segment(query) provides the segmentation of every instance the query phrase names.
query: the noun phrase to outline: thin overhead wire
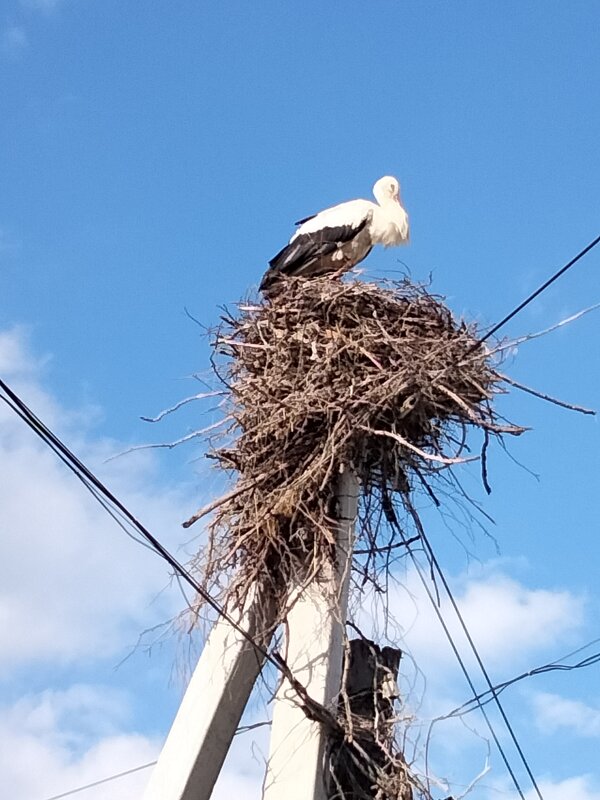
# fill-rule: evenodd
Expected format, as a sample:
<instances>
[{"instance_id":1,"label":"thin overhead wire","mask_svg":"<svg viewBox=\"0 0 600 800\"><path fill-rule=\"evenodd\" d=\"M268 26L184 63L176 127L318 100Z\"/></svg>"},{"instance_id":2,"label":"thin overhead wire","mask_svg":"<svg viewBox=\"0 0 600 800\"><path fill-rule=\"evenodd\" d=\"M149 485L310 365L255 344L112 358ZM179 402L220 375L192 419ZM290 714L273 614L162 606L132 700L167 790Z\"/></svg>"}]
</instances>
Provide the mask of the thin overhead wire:
<instances>
[{"instance_id":1,"label":"thin overhead wire","mask_svg":"<svg viewBox=\"0 0 600 800\"><path fill-rule=\"evenodd\" d=\"M504 326L509 321L513 318L567 271L589 252L600 243L600 234L574 257L555 273L538 288L488 331L473 345L470 352L476 349Z\"/></svg>"},{"instance_id":2,"label":"thin overhead wire","mask_svg":"<svg viewBox=\"0 0 600 800\"><path fill-rule=\"evenodd\" d=\"M550 672L557 671L571 671L588 667L600 663L600 652L597 652L573 664L567 664L556 661L537 667L522 673L506 681L500 683L470 699L469 701L454 709L439 719L462 716L469 713L481 705L485 705L493 700L493 694L499 694L511 686L525 679Z\"/></svg>"},{"instance_id":3,"label":"thin overhead wire","mask_svg":"<svg viewBox=\"0 0 600 800\"><path fill-rule=\"evenodd\" d=\"M182 565L110 491L34 413L24 402L4 381L0 378L0 397L61 460L119 525L131 536L131 531L127 529L127 525L141 535L146 542L141 541L155 551L198 593L217 614L229 622L255 649L260 655L271 663L290 680L296 688L300 689L283 658L277 653L270 653L255 641L251 635L214 600ZM432 602L454 650L474 696L477 692L443 619L426 583L425 577L420 573ZM482 712L507 769L521 797L525 798L522 791L490 721L482 706ZM416 563L415 557L409 546L409 552ZM303 700L308 701L308 697L303 693ZM139 542L138 536L133 537Z\"/></svg>"},{"instance_id":4,"label":"thin overhead wire","mask_svg":"<svg viewBox=\"0 0 600 800\"><path fill-rule=\"evenodd\" d=\"M43 800L61 800L61 798L65 798L86 790L109 782L146 769L152 766L156 765L157 761L152 761L134 768L118 773L85 785L76 788L63 793L46 798Z\"/></svg>"},{"instance_id":5,"label":"thin overhead wire","mask_svg":"<svg viewBox=\"0 0 600 800\"><path fill-rule=\"evenodd\" d=\"M461 670L473 694L476 703L480 710L503 762L521 800L525 800L525 795L517 777L482 702L476 700L478 695L474 683L440 610L439 604L430 587L429 582L404 532L396 519L392 508L387 506L392 515L388 517L391 524L396 528L405 544L414 567L436 614Z\"/></svg>"},{"instance_id":6,"label":"thin overhead wire","mask_svg":"<svg viewBox=\"0 0 600 800\"><path fill-rule=\"evenodd\" d=\"M450 602L475 658L490 692L510 737L511 738L531 783L539 800L543 800L542 794L517 737L497 693L494 689L491 679L468 628L440 565L424 532L423 533L423 542L431 564L439 576ZM478 704L483 710L483 704Z\"/></svg>"},{"instance_id":7,"label":"thin overhead wire","mask_svg":"<svg viewBox=\"0 0 600 800\"><path fill-rule=\"evenodd\" d=\"M126 533L139 543L148 546L165 560L205 601L213 610L247 640L261 657L267 660L286 676L290 678L290 672L283 658L277 653L271 653L259 644L199 583L189 572L91 471L34 413L14 391L0 378L0 399L6 403L45 444L49 446L66 466L82 483L92 495ZM132 533L132 530L141 535L145 542Z\"/></svg>"},{"instance_id":8,"label":"thin overhead wire","mask_svg":"<svg viewBox=\"0 0 600 800\"><path fill-rule=\"evenodd\" d=\"M423 527L416 511L408 500L407 505L410 514L420 535L431 567L439 577L475 658L486 683L511 739L539 800L543 800L542 794L526 757L500 700L494 688L489 675L460 610ZM469 684L476 698L477 694L470 680ZM485 717L482 702L477 703ZM497 746L498 742L494 736Z\"/></svg>"},{"instance_id":9,"label":"thin overhead wire","mask_svg":"<svg viewBox=\"0 0 600 800\"><path fill-rule=\"evenodd\" d=\"M285 662L278 653L270 653L260 645L212 598L177 560L134 516L107 488L26 405L1 378L0 389L7 395L0 394L0 398L52 449L124 531L139 543L155 551L198 593L217 614L228 622L249 642L262 657L269 661L289 678L293 678ZM475 703L481 710L507 769L520 796L524 798L521 788L484 709L484 704L493 700L496 704L512 740L539 799L543 798L536 781L498 697L498 693L525 674L495 688L491 681L425 533L421 526L421 536L431 564L439 576L467 639L489 688L485 693L478 695L447 627L410 546L407 548L468 682L474 696L470 703ZM474 343L471 351L477 348L498 331L589 252L600 243L600 234L546 281ZM147 541L140 540L127 529L128 524ZM573 669L583 665L566 667L555 664L554 669ZM482 699L488 695L492 695L482 704Z\"/></svg>"}]
</instances>

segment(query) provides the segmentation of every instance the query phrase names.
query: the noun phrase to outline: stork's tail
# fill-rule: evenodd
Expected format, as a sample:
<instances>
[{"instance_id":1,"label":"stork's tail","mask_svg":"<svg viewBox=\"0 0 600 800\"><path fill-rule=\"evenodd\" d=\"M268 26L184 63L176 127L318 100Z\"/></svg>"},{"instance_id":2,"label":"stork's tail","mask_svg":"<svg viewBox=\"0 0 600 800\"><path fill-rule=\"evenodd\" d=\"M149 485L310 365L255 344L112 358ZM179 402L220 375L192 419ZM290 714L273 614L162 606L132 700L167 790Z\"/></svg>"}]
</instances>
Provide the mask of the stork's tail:
<instances>
[{"instance_id":1,"label":"stork's tail","mask_svg":"<svg viewBox=\"0 0 600 800\"><path fill-rule=\"evenodd\" d=\"M269 296L277 292L281 286L282 282L282 275L280 271L270 266L263 277L259 287L260 291Z\"/></svg>"},{"instance_id":2,"label":"stork's tail","mask_svg":"<svg viewBox=\"0 0 600 800\"><path fill-rule=\"evenodd\" d=\"M272 294L275 286L279 286L282 273L286 266L289 253L291 249L289 243L277 253L269 262L269 266L260 284L260 291Z\"/></svg>"}]
</instances>

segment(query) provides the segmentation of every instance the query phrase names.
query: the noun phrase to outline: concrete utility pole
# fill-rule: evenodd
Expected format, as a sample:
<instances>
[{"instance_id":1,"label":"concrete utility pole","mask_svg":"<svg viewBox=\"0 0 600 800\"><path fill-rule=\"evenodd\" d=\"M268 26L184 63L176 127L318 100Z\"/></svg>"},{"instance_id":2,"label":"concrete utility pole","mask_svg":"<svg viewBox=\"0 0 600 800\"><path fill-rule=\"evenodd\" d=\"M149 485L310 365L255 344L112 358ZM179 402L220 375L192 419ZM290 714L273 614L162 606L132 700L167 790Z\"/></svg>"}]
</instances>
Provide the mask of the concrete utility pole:
<instances>
[{"instance_id":1,"label":"concrete utility pole","mask_svg":"<svg viewBox=\"0 0 600 800\"><path fill-rule=\"evenodd\" d=\"M340 476L336 493L338 513L336 536L336 564L329 574L319 576L307 587L297 587L293 605L287 617L287 640L286 661L295 678L305 687L309 697L335 712L341 685L343 645L352 557L354 526L357 510L359 487L356 477L349 471ZM275 696L270 751L264 787L263 800L327 800L327 790L323 771L327 732L320 723L308 719L299 704L299 699L285 678Z\"/></svg>"},{"instance_id":2,"label":"concrete utility pole","mask_svg":"<svg viewBox=\"0 0 600 800\"><path fill-rule=\"evenodd\" d=\"M144 800L209 800L215 783L264 660L248 640L226 621L219 618L209 636L144 795ZM286 661L293 675L305 688L312 699L335 710L341 682L343 643L359 486L355 476L348 472L340 476L336 492L337 520L335 535L336 564L327 575L319 575L307 586L291 587L290 600L294 603L287 618L287 646ZM308 720L300 706L295 691L284 679L275 698L270 754L264 788L264 800L327 800L323 775L326 733L319 724ZM273 600L256 587L243 612L235 617L241 627L263 648L268 648L279 611Z\"/></svg>"},{"instance_id":3,"label":"concrete utility pole","mask_svg":"<svg viewBox=\"0 0 600 800\"><path fill-rule=\"evenodd\" d=\"M220 618L215 624L205 645L144 795L144 800L209 800L214 786L249 697L264 660L248 640L225 620ZM266 649L272 637L276 613L275 604L256 587L243 611L230 614L248 634L262 647Z\"/></svg>"}]
</instances>

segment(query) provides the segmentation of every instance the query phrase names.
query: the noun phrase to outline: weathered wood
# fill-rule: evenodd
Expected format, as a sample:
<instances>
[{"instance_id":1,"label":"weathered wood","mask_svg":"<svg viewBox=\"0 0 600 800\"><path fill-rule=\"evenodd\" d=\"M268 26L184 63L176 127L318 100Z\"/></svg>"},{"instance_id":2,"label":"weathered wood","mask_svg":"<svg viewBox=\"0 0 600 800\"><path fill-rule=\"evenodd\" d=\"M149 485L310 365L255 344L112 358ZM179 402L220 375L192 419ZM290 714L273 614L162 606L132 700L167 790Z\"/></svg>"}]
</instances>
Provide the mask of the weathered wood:
<instances>
[{"instance_id":1,"label":"weathered wood","mask_svg":"<svg viewBox=\"0 0 600 800\"><path fill-rule=\"evenodd\" d=\"M362 719L372 721L372 725L379 724L379 734L384 736L386 741L390 738L385 728L394 716L394 701L398 698L397 677L402 654L401 650L390 647L381 648L370 640L360 638L349 641L349 663L346 672L346 683L345 687L351 713Z\"/></svg>"},{"instance_id":2,"label":"weathered wood","mask_svg":"<svg viewBox=\"0 0 600 800\"><path fill-rule=\"evenodd\" d=\"M331 783L328 800L387 800L388 795L375 784L375 769L390 779L390 785L394 786L393 800L412 800L412 790L405 778L404 761L397 752L392 760L390 756L394 736L395 704L398 698L397 678L402 652L392 647L381 648L370 640L360 638L349 641L348 660L345 671L344 695L340 700L338 713L343 720L350 741L332 741L329 757L332 773Z\"/></svg>"}]
</instances>

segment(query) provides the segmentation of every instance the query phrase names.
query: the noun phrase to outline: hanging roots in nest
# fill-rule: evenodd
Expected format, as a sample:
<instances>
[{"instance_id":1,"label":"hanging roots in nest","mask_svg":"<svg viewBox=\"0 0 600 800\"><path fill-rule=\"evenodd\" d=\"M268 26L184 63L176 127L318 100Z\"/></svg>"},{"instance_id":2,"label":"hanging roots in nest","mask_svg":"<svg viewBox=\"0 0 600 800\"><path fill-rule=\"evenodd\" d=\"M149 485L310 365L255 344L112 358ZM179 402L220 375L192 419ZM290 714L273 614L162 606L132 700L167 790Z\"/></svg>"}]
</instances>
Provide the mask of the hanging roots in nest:
<instances>
[{"instance_id":1,"label":"hanging roots in nest","mask_svg":"<svg viewBox=\"0 0 600 800\"><path fill-rule=\"evenodd\" d=\"M466 449L467 429L480 428L485 436L522 433L523 428L500 423L490 403L502 382L473 326L456 320L440 298L407 281L378 283L333 281L328 277L314 280L287 279L285 291L258 305L240 305L237 315L227 315L213 337L215 371L228 390L226 413L231 424L208 456L238 480L231 492L193 517L188 526L209 511L215 512L208 528L208 545L193 563L206 586L230 606L243 603L251 586L258 581L283 602L287 587L310 580L333 557L332 505L337 476L351 469L360 480L364 508L385 508L392 497L409 499L414 486L424 487L433 496L430 484L442 470L473 458ZM381 549L381 541L359 527L356 546L364 553Z\"/></svg>"}]
</instances>

